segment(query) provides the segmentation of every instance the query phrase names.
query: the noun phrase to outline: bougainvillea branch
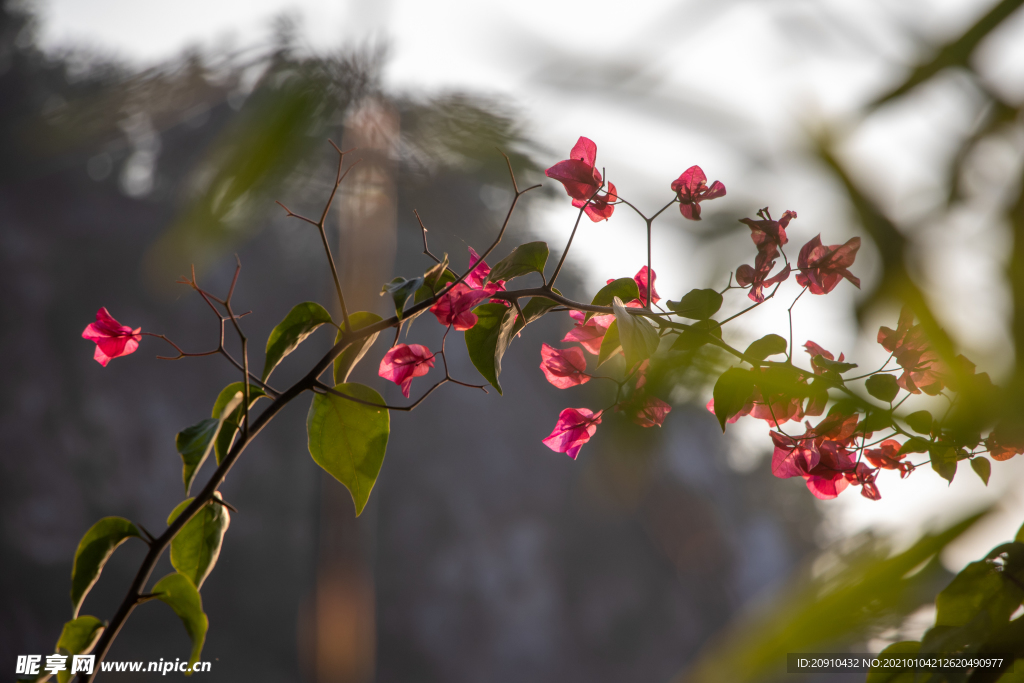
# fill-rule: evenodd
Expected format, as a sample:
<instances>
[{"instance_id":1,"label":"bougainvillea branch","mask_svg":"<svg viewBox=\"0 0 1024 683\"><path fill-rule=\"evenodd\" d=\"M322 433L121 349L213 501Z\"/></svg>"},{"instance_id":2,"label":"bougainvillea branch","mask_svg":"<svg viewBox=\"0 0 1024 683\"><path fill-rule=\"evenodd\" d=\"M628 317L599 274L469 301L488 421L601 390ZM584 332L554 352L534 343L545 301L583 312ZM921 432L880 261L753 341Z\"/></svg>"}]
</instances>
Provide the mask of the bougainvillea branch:
<instances>
[{"instance_id":1,"label":"bougainvillea branch","mask_svg":"<svg viewBox=\"0 0 1024 683\"><path fill-rule=\"evenodd\" d=\"M566 159L548 168L545 175L561 183L579 214L550 278L546 275L550 250L544 241L521 244L492 266L487 262L504 238L520 198L539 184L521 190L505 154L514 195L494 240L479 254L470 246L468 266L460 274L429 250L425 221L415 212L429 266L423 273L397 277L380 289L395 304L392 317L348 310L326 234L328 211L347 172L340 148L334 183L318 221L286 210L288 216L318 227L343 317L339 326L320 303L298 303L268 337L263 372L250 370L248 338L231 303L240 270L239 263L226 296L220 299L199 287L194 275L184 280L218 317L218 348L200 353L187 353L166 336L124 326L102 308L82 336L96 343L95 357L102 365L136 351L143 336L156 336L174 347L177 359L220 354L243 376L220 393L209 417L177 434L186 494L211 452L217 466L201 490L172 511L166 530L156 537L124 518L106 517L87 532L76 554L72 579L73 619L99 625L95 642L58 644L71 655L93 650L101 661L135 607L154 598L169 604L182 619L194 643L190 663L200 655L208 624L199 591L217 558L232 508L218 489L247 446L282 409L307 391L314 394L307 418L308 447L313 460L350 490L357 516L365 508L382 464L391 427L390 412L410 412L445 384L501 393L502 356L524 327L550 313L567 312L573 325L559 347L542 343L540 371L555 388L568 391L597 378L615 384L614 396L603 405L565 407L542 444L575 460L605 420L620 414L642 428L662 426L672 410L661 383L650 381L667 367L700 356L722 367L707 405L722 427L746 416L766 422L774 476L802 479L812 495L830 500L852 486L872 501L880 498L879 473L891 470L906 478L926 463L950 482L964 459L988 483L990 458L999 461L1024 452L1024 438L1011 426L982 424L965 417L958 393L991 397L995 387L967 359L934 349L928 325L916 324L911 308L903 310L895 330L882 326L877 339L890 356L876 372L846 377L857 365L807 339L797 363L792 321L793 309L806 293L824 297L846 281L859 287L853 268L860 242L856 236L843 244L824 245L819 234L803 244L794 267L784 251L796 212L786 211L777 222L765 208L745 220L755 249L754 263L737 266L723 289L697 289L663 302L656 288L652 245L653 223L676 204L684 221L700 221L704 203L727 195L724 183L708 181L700 166L689 166L670 186L672 198L649 217L623 196L596 166L597 144L581 136ZM611 219L619 203L628 206L646 223L647 261L633 276L610 278L588 303L565 296L555 286L585 215L593 222ZM145 540L149 549L117 611L106 626L77 612L111 552L131 536ZM780 296L792 273L799 289L786 310L790 337L768 334L741 348L722 334L728 323ZM408 406L387 403L376 390L348 379L382 331L395 329L394 341L378 363L378 376L395 384L408 400L417 379L428 377L440 361L444 374ZM290 388L276 391L268 382L276 366L323 325L338 330L333 344ZM402 327L428 312L445 328L438 351L419 343L398 343ZM462 332L470 359L486 383L468 382L450 375L447 344L452 331ZM947 410L938 418L928 411L900 412L906 398L922 393L947 397ZM727 295L740 288L751 302L734 314L716 319ZM169 547L174 572L147 589L155 564ZM184 542L201 545L209 562L186 562L174 548ZM241 361L227 351L224 336L229 322L241 346ZM510 286L521 277L539 277L540 286ZM270 402L250 420L250 410L263 399ZM924 462L910 463L911 454L928 454Z\"/></svg>"}]
</instances>

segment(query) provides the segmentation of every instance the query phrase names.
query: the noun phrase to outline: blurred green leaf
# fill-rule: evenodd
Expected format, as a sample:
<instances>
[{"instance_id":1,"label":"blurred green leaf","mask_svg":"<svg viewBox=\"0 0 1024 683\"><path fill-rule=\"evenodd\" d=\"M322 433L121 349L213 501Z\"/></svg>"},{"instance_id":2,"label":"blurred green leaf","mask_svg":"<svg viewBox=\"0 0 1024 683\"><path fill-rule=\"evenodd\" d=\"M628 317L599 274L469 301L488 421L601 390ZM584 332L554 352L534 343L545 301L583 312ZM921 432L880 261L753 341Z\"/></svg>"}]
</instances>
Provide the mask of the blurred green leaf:
<instances>
[{"instance_id":1,"label":"blurred green leaf","mask_svg":"<svg viewBox=\"0 0 1024 683\"><path fill-rule=\"evenodd\" d=\"M720 324L713 320L702 320L691 325L680 333L670 348L674 351L691 351L722 337L722 332Z\"/></svg>"},{"instance_id":2,"label":"blurred green leaf","mask_svg":"<svg viewBox=\"0 0 1024 683\"><path fill-rule=\"evenodd\" d=\"M230 523L230 516L226 507L216 501L211 501L198 512L192 519L188 521L171 542L170 559L173 567L181 574L189 578L198 590L201 586L216 564L222 546L223 538ZM182 502L172 511L167 520L169 526L194 499L190 498ZM215 491L214 496L221 500L220 493Z\"/></svg>"},{"instance_id":3,"label":"blurred green leaf","mask_svg":"<svg viewBox=\"0 0 1024 683\"><path fill-rule=\"evenodd\" d=\"M930 412L923 410L908 414L903 420L916 432L923 434L929 434L932 427L933 418Z\"/></svg>"},{"instance_id":4,"label":"blurred green leaf","mask_svg":"<svg viewBox=\"0 0 1024 683\"><path fill-rule=\"evenodd\" d=\"M89 591L97 581L104 566L115 549L130 537L141 537L141 533L133 523L121 517L105 517L94 524L82 538L75 553L72 572L71 600L73 609L72 616L77 617L82 602Z\"/></svg>"},{"instance_id":5,"label":"blurred green leaf","mask_svg":"<svg viewBox=\"0 0 1024 683\"><path fill-rule=\"evenodd\" d=\"M879 374L868 377L865 383L868 393L872 396L880 400L891 403L898 394L900 389L896 378L891 375L885 374Z\"/></svg>"},{"instance_id":6,"label":"blurred green leaf","mask_svg":"<svg viewBox=\"0 0 1024 683\"><path fill-rule=\"evenodd\" d=\"M679 302L670 301L666 302L667 307L680 316L692 319L704 320L709 318L719 310L723 302L723 296L717 291L710 289L695 289L684 295Z\"/></svg>"},{"instance_id":7,"label":"blurred green leaf","mask_svg":"<svg viewBox=\"0 0 1024 683\"><path fill-rule=\"evenodd\" d=\"M987 487L989 482L991 471L991 462L983 456L976 456L970 460L970 462L972 469L984 483Z\"/></svg>"},{"instance_id":8,"label":"blurred green leaf","mask_svg":"<svg viewBox=\"0 0 1024 683\"><path fill-rule=\"evenodd\" d=\"M779 335L775 334L768 334L750 344L745 351L745 355L753 357L759 360L764 360L769 356L781 354L785 353L787 348L787 341Z\"/></svg>"},{"instance_id":9,"label":"blurred green leaf","mask_svg":"<svg viewBox=\"0 0 1024 683\"><path fill-rule=\"evenodd\" d=\"M164 577L153 586L152 592L162 601L171 607L181 620L192 642L192 648L189 660L190 667L198 661L202 651L208 627L208 619L202 608L202 600L197 589L187 577L178 573L173 573ZM190 671L184 675L192 675Z\"/></svg>"},{"instance_id":10,"label":"blurred green leaf","mask_svg":"<svg viewBox=\"0 0 1024 683\"><path fill-rule=\"evenodd\" d=\"M718 378L713 391L714 411L724 433L727 419L741 410L752 397L755 386L753 373L748 370L734 367L727 370Z\"/></svg>"},{"instance_id":11,"label":"blurred green leaf","mask_svg":"<svg viewBox=\"0 0 1024 683\"><path fill-rule=\"evenodd\" d=\"M865 683L928 683L932 678L931 674L924 672L917 674L913 671L896 668L872 668L868 673ZM901 641L892 644L884 649L880 654L880 659L885 655L916 655L920 650L920 641Z\"/></svg>"},{"instance_id":12,"label":"blurred green leaf","mask_svg":"<svg viewBox=\"0 0 1024 683\"><path fill-rule=\"evenodd\" d=\"M931 444L929 449L931 468L943 478L951 483L956 473L958 464L957 451L952 447L941 444ZM909 452L901 448L900 452ZM913 441L917 437L913 437L909 440Z\"/></svg>"},{"instance_id":13,"label":"blurred green leaf","mask_svg":"<svg viewBox=\"0 0 1024 683\"><path fill-rule=\"evenodd\" d=\"M385 454L390 430L390 415L386 408L367 405L331 394L316 394L307 417L308 448L315 462L345 486L352 496L357 517L363 511L379 474ZM384 404L383 398L370 387L354 383L344 383L334 387L338 391L361 400L380 405Z\"/></svg>"},{"instance_id":14,"label":"blurred green leaf","mask_svg":"<svg viewBox=\"0 0 1024 683\"><path fill-rule=\"evenodd\" d=\"M785 674L786 653L819 651L824 647L836 648L844 643L858 642L900 621L930 599L935 585L945 576L936 555L952 541L974 525L982 515L974 515L940 532L924 536L906 551L889 557L885 544L868 544L845 556L836 570L814 577L800 576L773 594L774 598L755 613L740 617L730 628L707 645L688 670L676 679L676 683L747 683Z\"/></svg>"}]
</instances>

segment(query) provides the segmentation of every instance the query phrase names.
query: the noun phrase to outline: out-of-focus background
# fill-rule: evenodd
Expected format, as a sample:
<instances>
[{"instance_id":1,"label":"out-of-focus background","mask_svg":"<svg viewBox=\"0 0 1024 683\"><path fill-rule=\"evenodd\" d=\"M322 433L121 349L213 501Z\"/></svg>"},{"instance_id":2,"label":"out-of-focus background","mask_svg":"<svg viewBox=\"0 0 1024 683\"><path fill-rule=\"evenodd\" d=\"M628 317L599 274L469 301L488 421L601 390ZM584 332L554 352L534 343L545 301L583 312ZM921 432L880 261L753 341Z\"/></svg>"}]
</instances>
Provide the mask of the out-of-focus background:
<instances>
[{"instance_id":1,"label":"out-of-focus background","mask_svg":"<svg viewBox=\"0 0 1024 683\"><path fill-rule=\"evenodd\" d=\"M957 0L589 3L517 3L284 1L140 3L123 0L8 2L0 9L0 249L5 283L0 350L6 358L0 440L0 668L26 653L48 653L68 615L69 565L80 536L100 515L124 515L156 531L183 496L173 434L205 417L220 388L237 378L223 360L153 361L161 342L147 337L138 353L101 369L80 333L101 305L120 320L201 351L216 343L216 319L175 279L195 263L200 283L216 292L228 287L237 253L243 265L236 302L255 346L298 300L331 301L331 284L317 234L273 204L316 215L334 179L329 137L364 159L345 182L328 224L352 307L385 313L380 284L426 268L414 207L430 229L431 249L465 266L468 247L488 244L512 197L501 149L508 152L521 185L536 182L584 134L598 143L598 162L625 198L652 210L670 199L669 182L694 163L729 187L696 224L669 213L655 225L655 263L661 295L674 299L694 287L721 287L752 251L741 218L764 206L799 212L789 232L796 247L820 232L826 245L862 236L856 267L863 289L844 283L827 297L804 297L794 312L794 340L813 340L870 368L886 358L874 340L879 324L894 326L901 300L920 295L963 352L998 381L1020 380L1019 353L1024 347L1024 190L1021 183L1024 17L1019 3ZM203 588L214 680L351 681L759 680L779 673L785 648L876 649L928 626L933 595L963 565L1012 535L1024 519L1021 459L996 464L988 488L963 467L951 485L924 469L905 481L883 472L878 503L849 490L834 501L816 502L799 482L771 477L767 429L742 419L724 437L703 405L711 395L699 367L677 368L661 386L674 411L659 431L608 418L576 463L540 444L561 408L594 400L587 387L560 393L539 372L539 344L561 338L569 322L551 315L524 333L507 354L504 398L447 386L415 412L394 415L388 454L369 506L357 521L347 491L317 469L306 452L303 409L289 409L246 454L222 490L236 508L218 566ZM581 227L559 288L588 301L606 278L630 276L644 263L643 224L621 208L609 222ZM171 611L152 603L136 611L109 658L147 661L185 656L188 640ZM562 246L576 216L561 188L548 181L513 217L507 247L533 238ZM117 551L83 611L109 618L143 552L130 543ZM951 543L927 541L918 561L891 575L863 568L993 504L992 513ZM814 596L869 576L900 588L880 610L862 609L855 590L823 613ZM735 339L785 331L785 297L744 318ZM276 371L282 382L331 343L319 332ZM398 401L398 390L375 377L382 341L355 376ZM773 615L793 626L774 644L748 636ZM437 345L437 326L423 318L411 330L416 341ZM452 371L468 380L475 372L457 342ZM751 663L742 673L715 670L726 661ZM904 574L942 550L920 573Z\"/></svg>"}]
</instances>

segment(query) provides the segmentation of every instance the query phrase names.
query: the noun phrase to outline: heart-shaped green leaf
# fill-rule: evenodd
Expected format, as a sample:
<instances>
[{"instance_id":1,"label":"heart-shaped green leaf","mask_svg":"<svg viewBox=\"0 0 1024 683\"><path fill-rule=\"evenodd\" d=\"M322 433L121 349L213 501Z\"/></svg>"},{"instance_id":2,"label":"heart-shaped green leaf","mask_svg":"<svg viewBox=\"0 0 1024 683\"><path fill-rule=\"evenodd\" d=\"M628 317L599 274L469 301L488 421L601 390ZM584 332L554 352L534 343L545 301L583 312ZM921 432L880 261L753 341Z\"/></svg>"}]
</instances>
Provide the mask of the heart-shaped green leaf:
<instances>
[{"instance_id":1,"label":"heart-shaped green leaf","mask_svg":"<svg viewBox=\"0 0 1024 683\"><path fill-rule=\"evenodd\" d=\"M73 609L72 617L77 617L82 602L89 591L98 579L105 564L115 549L130 537L141 537L141 533L133 523L121 517L107 517L100 520L90 528L82 538L75 553L72 572L71 598Z\"/></svg>"},{"instance_id":2,"label":"heart-shaped green leaf","mask_svg":"<svg viewBox=\"0 0 1024 683\"><path fill-rule=\"evenodd\" d=\"M717 291L710 289L695 289L684 295L679 302L670 301L666 302L667 307L678 315L691 319L702 320L708 319L719 310L723 302L723 296Z\"/></svg>"},{"instance_id":3,"label":"heart-shaped green leaf","mask_svg":"<svg viewBox=\"0 0 1024 683\"><path fill-rule=\"evenodd\" d=\"M769 334L751 343L745 351L745 355L761 360L765 360L769 356L781 354L785 353L787 348L787 341L779 335L775 334Z\"/></svg>"},{"instance_id":4,"label":"heart-shaped green leaf","mask_svg":"<svg viewBox=\"0 0 1024 683\"><path fill-rule=\"evenodd\" d=\"M617 353L621 352L622 349L617 321L612 321L603 336L599 351L598 362L599 367L612 358Z\"/></svg>"},{"instance_id":5,"label":"heart-shaped green leaf","mask_svg":"<svg viewBox=\"0 0 1024 683\"><path fill-rule=\"evenodd\" d=\"M198 661L201 654L208 628L208 616L203 612L201 596L191 580L179 573L173 573L164 577L153 586L152 592L162 601L171 607L181 620L192 642L192 648L189 660L190 667Z\"/></svg>"},{"instance_id":6,"label":"heart-shaped green leaf","mask_svg":"<svg viewBox=\"0 0 1024 683\"><path fill-rule=\"evenodd\" d=\"M543 274L549 254L548 245L542 241L523 244L515 248L512 252L493 267L488 277L488 282L507 281L519 276L534 272Z\"/></svg>"},{"instance_id":7,"label":"heart-shaped green leaf","mask_svg":"<svg viewBox=\"0 0 1024 683\"><path fill-rule=\"evenodd\" d=\"M605 306L611 306L613 299L617 297L624 302L629 302L640 298L640 294L638 286L636 282L633 278L619 278L605 285L595 296L592 301L592 305ZM587 312L585 316L585 321L597 314L592 312Z\"/></svg>"},{"instance_id":8,"label":"heart-shaped green leaf","mask_svg":"<svg viewBox=\"0 0 1024 683\"><path fill-rule=\"evenodd\" d=\"M173 567L181 574L189 578L198 590L217 562L222 545L224 535L230 523L230 516L226 507L217 501L211 501L186 523L171 542L170 559ZM194 499L190 498L177 505L166 520L169 526ZM213 494L220 500L220 493Z\"/></svg>"},{"instance_id":9,"label":"heart-shaped green leaf","mask_svg":"<svg viewBox=\"0 0 1024 683\"><path fill-rule=\"evenodd\" d=\"M265 382L279 362L289 354L314 331L323 324L333 322L331 316L321 305L314 302L304 302L293 307L284 320L275 327L268 338L266 349L266 357L262 377Z\"/></svg>"},{"instance_id":10,"label":"heart-shaped green leaf","mask_svg":"<svg viewBox=\"0 0 1024 683\"><path fill-rule=\"evenodd\" d=\"M969 461L973 470L984 483L987 486L989 482L991 471L991 464L989 460L982 456L976 456Z\"/></svg>"},{"instance_id":11,"label":"heart-shaped green leaf","mask_svg":"<svg viewBox=\"0 0 1024 683\"><path fill-rule=\"evenodd\" d=\"M891 375L885 374L877 374L870 377L866 380L865 385L867 390L870 395L880 400L887 402L892 402L894 398L898 395L900 388L896 378Z\"/></svg>"},{"instance_id":12,"label":"heart-shaped green leaf","mask_svg":"<svg viewBox=\"0 0 1024 683\"><path fill-rule=\"evenodd\" d=\"M354 502L357 517L363 511L379 473L386 450L390 429L389 412L386 408L368 405L330 394L316 394L307 417L308 448L315 462L349 489ZM380 394L369 387L354 383L343 383L334 387L337 391L361 400L382 406L384 402Z\"/></svg>"}]
</instances>

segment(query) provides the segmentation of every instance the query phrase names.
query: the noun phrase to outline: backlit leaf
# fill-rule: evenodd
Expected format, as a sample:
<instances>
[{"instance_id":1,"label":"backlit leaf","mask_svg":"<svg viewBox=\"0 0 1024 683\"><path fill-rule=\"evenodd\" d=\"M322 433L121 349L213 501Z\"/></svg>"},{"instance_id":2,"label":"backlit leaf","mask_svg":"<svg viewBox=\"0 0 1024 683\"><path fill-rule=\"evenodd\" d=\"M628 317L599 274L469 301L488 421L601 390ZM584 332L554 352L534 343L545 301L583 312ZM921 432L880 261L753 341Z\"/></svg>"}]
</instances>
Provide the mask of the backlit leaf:
<instances>
[{"instance_id":1,"label":"backlit leaf","mask_svg":"<svg viewBox=\"0 0 1024 683\"><path fill-rule=\"evenodd\" d=\"M198 471L214 447L215 441L226 419L241 403L243 399L242 391L238 391L232 399L223 408L219 418L209 418L178 433L175 439L176 448L182 458L183 464L183 480L187 496Z\"/></svg>"},{"instance_id":2,"label":"backlit leaf","mask_svg":"<svg viewBox=\"0 0 1024 683\"><path fill-rule=\"evenodd\" d=\"M56 653L69 657L75 655L88 654L92 649L104 631L104 623L94 616L83 615L65 623L55 649ZM70 666L57 673L58 683L66 683L71 679Z\"/></svg>"},{"instance_id":3,"label":"backlit leaf","mask_svg":"<svg viewBox=\"0 0 1024 683\"><path fill-rule=\"evenodd\" d=\"M279 362L289 354L314 331L323 324L333 322L330 315L321 305L314 302L306 302L295 305L285 318L272 331L267 341L265 362L262 377L265 382Z\"/></svg>"},{"instance_id":4,"label":"backlit leaf","mask_svg":"<svg viewBox=\"0 0 1024 683\"><path fill-rule=\"evenodd\" d=\"M596 294L591 303L598 306L611 306L613 300L616 296L624 302L629 302L640 298L640 294L638 286L634 278L619 278L607 284ZM585 316L585 321L597 314L591 312L587 312Z\"/></svg>"},{"instance_id":5,"label":"backlit leaf","mask_svg":"<svg viewBox=\"0 0 1024 683\"><path fill-rule=\"evenodd\" d=\"M208 619L202 608L202 599L197 589L187 577L178 573L173 573L164 577L153 586L152 591L159 599L171 607L181 620L192 642L192 648L189 660L190 666L199 660L208 628Z\"/></svg>"},{"instance_id":6,"label":"backlit leaf","mask_svg":"<svg viewBox=\"0 0 1024 683\"><path fill-rule=\"evenodd\" d=\"M781 354L785 353L787 348L787 341L779 335L775 334L769 334L750 344L746 350L745 355L753 357L759 360L764 360L769 356Z\"/></svg>"},{"instance_id":7,"label":"backlit leaf","mask_svg":"<svg viewBox=\"0 0 1024 683\"><path fill-rule=\"evenodd\" d=\"M502 304L487 303L476 307L473 311L478 317L477 323L464 334L466 346L471 360L482 376L501 394L502 390L499 381L501 370L501 358L511 338L507 326L515 325L517 313L514 307L507 307ZM501 341L503 327L505 331L505 340Z\"/></svg>"},{"instance_id":8,"label":"backlit leaf","mask_svg":"<svg viewBox=\"0 0 1024 683\"><path fill-rule=\"evenodd\" d=\"M659 347L660 339L657 331L652 324L642 317L630 314L620 299L616 296L612 302L618 330L619 338L628 368L632 368L638 363L651 357Z\"/></svg>"},{"instance_id":9,"label":"backlit leaf","mask_svg":"<svg viewBox=\"0 0 1024 683\"><path fill-rule=\"evenodd\" d=\"M517 247L507 256L492 267L488 278L488 282L504 281L533 272L543 273L549 254L549 249L547 243L540 241L523 244Z\"/></svg>"},{"instance_id":10,"label":"backlit leaf","mask_svg":"<svg viewBox=\"0 0 1024 683\"><path fill-rule=\"evenodd\" d=\"M991 462L986 458L982 456L976 456L969 461L973 470L985 484L987 486L989 482L991 471Z\"/></svg>"},{"instance_id":11,"label":"backlit leaf","mask_svg":"<svg viewBox=\"0 0 1024 683\"><path fill-rule=\"evenodd\" d=\"M378 332L351 343L334 362L334 381L336 385L347 382L352 371L365 355L379 336ZM349 322L353 332L381 321L383 319L378 315L373 313L360 311L349 315ZM344 333L339 330L335 343L341 340Z\"/></svg>"},{"instance_id":12,"label":"backlit leaf","mask_svg":"<svg viewBox=\"0 0 1024 683\"><path fill-rule=\"evenodd\" d=\"M730 368L723 373L716 382L713 392L715 414L723 431L727 420L741 410L752 397L754 389L754 376L750 371L739 368Z\"/></svg>"},{"instance_id":13,"label":"backlit leaf","mask_svg":"<svg viewBox=\"0 0 1024 683\"><path fill-rule=\"evenodd\" d=\"M670 348L674 351L691 351L723 337L720 324L713 320L701 320L691 325L680 333Z\"/></svg>"},{"instance_id":14,"label":"backlit leaf","mask_svg":"<svg viewBox=\"0 0 1024 683\"><path fill-rule=\"evenodd\" d=\"M308 448L315 462L349 489L358 516L363 511L380 471L386 450L390 428L390 415L386 408L367 405L330 394L316 394L307 417ZM366 402L384 405L382 396L369 387L354 383L343 383L334 387L338 391Z\"/></svg>"},{"instance_id":15,"label":"backlit leaf","mask_svg":"<svg viewBox=\"0 0 1024 683\"><path fill-rule=\"evenodd\" d=\"M679 302L671 301L666 302L667 307L678 315L691 319L702 320L708 319L719 310L723 302L723 296L717 291L710 289L695 289L684 295Z\"/></svg>"},{"instance_id":16,"label":"backlit leaf","mask_svg":"<svg viewBox=\"0 0 1024 683\"><path fill-rule=\"evenodd\" d=\"M173 567L181 574L189 578L198 590L215 565L221 550L224 535L230 523L230 516L226 507L215 501L211 501L186 523L171 542L170 559ZM194 499L190 498L181 503L172 511L167 520L169 526ZM220 494L216 491L215 496L220 500Z\"/></svg>"},{"instance_id":17,"label":"backlit leaf","mask_svg":"<svg viewBox=\"0 0 1024 683\"><path fill-rule=\"evenodd\" d=\"M880 400L887 402L891 402L898 395L900 388L895 377L887 374L877 374L868 378L865 383L868 393L872 396Z\"/></svg>"},{"instance_id":18,"label":"backlit leaf","mask_svg":"<svg viewBox=\"0 0 1024 683\"><path fill-rule=\"evenodd\" d=\"M407 300L412 296L423 286L424 281L424 277L418 277L408 280L402 277L396 277L390 283L386 284L382 287L382 294L387 293L392 296L396 312L397 317L401 319Z\"/></svg>"},{"instance_id":19,"label":"backlit leaf","mask_svg":"<svg viewBox=\"0 0 1024 683\"><path fill-rule=\"evenodd\" d=\"M89 529L81 540L75 553L72 574L71 598L73 609L72 616L76 617L86 595L98 579L105 564L115 549L130 537L141 537L141 533L133 523L121 517L107 517L100 520Z\"/></svg>"},{"instance_id":20,"label":"backlit leaf","mask_svg":"<svg viewBox=\"0 0 1024 683\"><path fill-rule=\"evenodd\" d=\"M242 424L244 416L244 407L240 404L233 411L229 411L219 432L214 440L214 451L217 463L219 466L230 449L236 435ZM234 382L223 389L218 396L211 412L211 417L219 419L225 412L228 405L235 400L239 392L244 393L244 382ZM250 384L249 388L250 402L250 410L259 398L266 396L265 392L256 385Z\"/></svg>"}]
</instances>

